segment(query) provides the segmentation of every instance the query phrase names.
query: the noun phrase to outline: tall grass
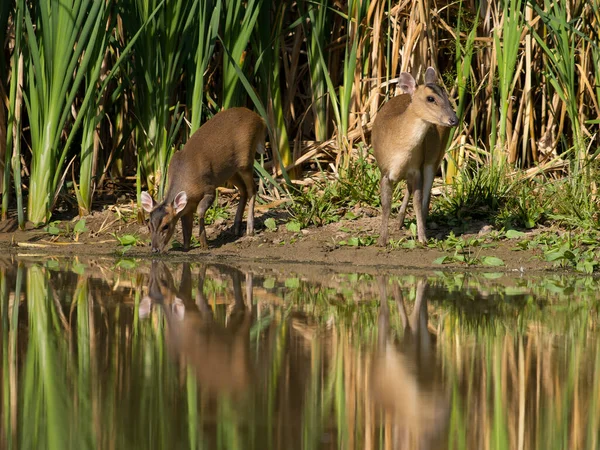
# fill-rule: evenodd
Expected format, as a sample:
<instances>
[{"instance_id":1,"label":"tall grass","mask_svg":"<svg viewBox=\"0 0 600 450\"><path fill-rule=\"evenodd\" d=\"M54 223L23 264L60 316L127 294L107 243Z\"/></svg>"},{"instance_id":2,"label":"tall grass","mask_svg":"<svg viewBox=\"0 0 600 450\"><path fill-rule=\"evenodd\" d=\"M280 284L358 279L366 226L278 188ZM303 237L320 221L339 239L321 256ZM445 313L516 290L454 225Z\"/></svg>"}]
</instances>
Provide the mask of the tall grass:
<instances>
[{"instance_id":1,"label":"tall grass","mask_svg":"<svg viewBox=\"0 0 600 450\"><path fill-rule=\"evenodd\" d=\"M20 0L1 4L0 23L6 25L4 74L0 79L6 123L6 143L3 191L14 185L13 193L3 196L3 213L6 218L12 199L24 223L23 198L27 198L27 218L36 224L47 221L58 202L74 195L78 199L80 215L90 211L98 184L109 178L122 183L136 176L138 190L145 186L161 195L170 155L184 144L188 136L219 110L233 106L254 106L270 125L270 154L258 171L265 184L278 183L274 176L287 175L279 166L294 167L300 177L306 164L332 162L336 170L354 143L370 144L369 133L378 108L394 93L395 81L403 69L418 75L428 64L438 68L461 113L462 125L451 135L447 182L451 180L463 164L487 154L524 170L537 163L541 172L574 163L570 170L593 169L588 164L600 140L599 38L599 2L536 2L517 0L494 0L477 10L462 2L368 0L275 2L264 0L159 1L57 0L30 3ZM111 132L110 139L97 138L99 120ZM108 76L120 80L105 96ZM19 98L21 74L24 99ZM69 183L76 172L80 178Z\"/></svg>"}]
</instances>

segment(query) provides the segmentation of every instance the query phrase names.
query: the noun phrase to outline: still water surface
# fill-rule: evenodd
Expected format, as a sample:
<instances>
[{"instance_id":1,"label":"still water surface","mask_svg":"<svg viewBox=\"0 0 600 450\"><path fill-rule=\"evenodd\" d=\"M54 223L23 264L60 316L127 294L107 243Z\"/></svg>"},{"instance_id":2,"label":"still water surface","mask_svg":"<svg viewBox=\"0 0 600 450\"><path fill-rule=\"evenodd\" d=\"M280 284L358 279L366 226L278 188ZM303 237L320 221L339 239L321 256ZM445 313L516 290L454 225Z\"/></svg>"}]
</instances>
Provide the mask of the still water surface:
<instances>
[{"instance_id":1,"label":"still water surface","mask_svg":"<svg viewBox=\"0 0 600 450\"><path fill-rule=\"evenodd\" d=\"M0 264L2 331L0 440L2 448L63 449L563 449L597 449L600 445L600 358L598 321L600 280L559 275L512 278L502 274L464 273L435 273L379 275L322 273L313 276L284 269L246 271L222 265L130 261L86 262L51 259Z\"/></svg>"}]
</instances>

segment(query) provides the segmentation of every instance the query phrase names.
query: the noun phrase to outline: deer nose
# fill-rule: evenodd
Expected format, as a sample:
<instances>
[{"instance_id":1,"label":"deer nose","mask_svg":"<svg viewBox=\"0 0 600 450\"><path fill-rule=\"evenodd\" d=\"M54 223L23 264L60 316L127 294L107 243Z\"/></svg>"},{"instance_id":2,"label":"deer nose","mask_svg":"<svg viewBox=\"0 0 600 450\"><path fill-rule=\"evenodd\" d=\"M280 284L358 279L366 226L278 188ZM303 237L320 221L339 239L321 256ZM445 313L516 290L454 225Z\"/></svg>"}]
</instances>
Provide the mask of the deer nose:
<instances>
[{"instance_id":1,"label":"deer nose","mask_svg":"<svg viewBox=\"0 0 600 450\"><path fill-rule=\"evenodd\" d=\"M159 253L160 251L157 247L153 247L152 249L152 253Z\"/></svg>"},{"instance_id":2,"label":"deer nose","mask_svg":"<svg viewBox=\"0 0 600 450\"><path fill-rule=\"evenodd\" d=\"M453 116L455 117L451 117L448 122L450 126L455 126L457 125L459 121L457 116Z\"/></svg>"}]
</instances>

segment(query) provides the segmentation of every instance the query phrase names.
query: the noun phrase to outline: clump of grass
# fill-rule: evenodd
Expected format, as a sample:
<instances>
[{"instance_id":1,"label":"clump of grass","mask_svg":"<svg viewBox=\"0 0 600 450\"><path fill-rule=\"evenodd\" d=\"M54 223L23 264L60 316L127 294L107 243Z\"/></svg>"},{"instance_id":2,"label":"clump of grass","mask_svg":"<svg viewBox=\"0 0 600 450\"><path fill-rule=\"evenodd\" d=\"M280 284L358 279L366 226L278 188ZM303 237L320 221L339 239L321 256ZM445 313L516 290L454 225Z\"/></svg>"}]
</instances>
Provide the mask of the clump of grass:
<instances>
[{"instance_id":1,"label":"clump of grass","mask_svg":"<svg viewBox=\"0 0 600 450\"><path fill-rule=\"evenodd\" d=\"M359 147L358 156L350 159L346 167L341 168L334 180L329 180L321 170L320 176L314 185L303 191L296 191L291 193L292 202L288 209L295 222L299 223L302 229L310 225L321 226L337 221L342 217L354 218L354 215L348 210L357 205L379 206L379 188L380 172L371 160L369 153Z\"/></svg>"},{"instance_id":2,"label":"clump of grass","mask_svg":"<svg viewBox=\"0 0 600 450\"><path fill-rule=\"evenodd\" d=\"M552 219L569 228L600 229L600 200L595 192L600 182L600 172L597 167L590 169L590 185L583 184L579 176L569 176L563 179L548 184L545 194L550 204L550 210L548 216Z\"/></svg>"},{"instance_id":3,"label":"clump of grass","mask_svg":"<svg viewBox=\"0 0 600 450\"><path fill-rule=\"evenodd\" d=\"M439 200L435 202L431 216L433 220L440 220L442 215L446 221L461 223L473 219L493 218L500 212L514 193L515 182L510 179L507 166L493 164L479 167L464 167L455 179L452 189Z\"/></svg>"}]
</instances>

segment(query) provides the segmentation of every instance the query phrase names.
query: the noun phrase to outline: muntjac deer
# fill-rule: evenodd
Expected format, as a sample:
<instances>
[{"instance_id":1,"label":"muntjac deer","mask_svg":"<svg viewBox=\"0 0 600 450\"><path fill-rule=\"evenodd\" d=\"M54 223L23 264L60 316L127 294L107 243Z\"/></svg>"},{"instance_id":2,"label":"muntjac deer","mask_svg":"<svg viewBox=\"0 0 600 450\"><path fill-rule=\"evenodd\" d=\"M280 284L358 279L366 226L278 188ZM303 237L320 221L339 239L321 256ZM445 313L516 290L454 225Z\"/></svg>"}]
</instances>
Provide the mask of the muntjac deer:
<instances>
[{"instance_id":1,"label":"muntjac deer","mask_svg":"<svg viewBox=\"0 0 600 450\"><path fill-rule=\"evenodd\" d=\"M448 100L446 93L436 82L437 74L430 66L425 73L425 84L417 86L414 78L409 73L403 72L400 76L399 85L406 93L389 100L376 115L372 131L372 143L375 157L382 176L380 185L382 210L381 230L378 245L385 246L388 242L388 225L394 185L401 180L407 180L406 193L399 214L401 228L410 196L414 194L414 205L417 221L418 240L422 243L426 242L425 220L434 176L442 160L447 136L447 128L458 125L458 119Z\"/></svg>"},{"instance_id":2,"label":"muntjac deer","mask_svg":"<svg viewBox=\"0 0 600 450\"><path fill-rule=\"evenodd\" d=\"M204 223L205 213L214 201L217 187L229 182L236 186L240 194L240 198L234 222L234 231L237 236L241 234L242 219L245 206L249 199L246 234L252 236L254 228L254 205L256 188L253 177L253 167L255 152L263 153L266 125L259 115L245 108L231 108L217 114L194 133L181 151L174 153L168 171L169 184L163 202L157 205L148 192L142 192L141 201L143 209L150 214L149 225L152 244L152 252L162 252L172 237L177 221L181 217L184 251L189 250L192 232L194 211L197 210L199 218L199 240L202 248L208 248Z\"/></svg>"}]
</instances>

